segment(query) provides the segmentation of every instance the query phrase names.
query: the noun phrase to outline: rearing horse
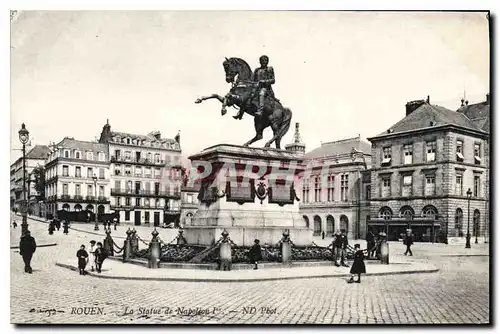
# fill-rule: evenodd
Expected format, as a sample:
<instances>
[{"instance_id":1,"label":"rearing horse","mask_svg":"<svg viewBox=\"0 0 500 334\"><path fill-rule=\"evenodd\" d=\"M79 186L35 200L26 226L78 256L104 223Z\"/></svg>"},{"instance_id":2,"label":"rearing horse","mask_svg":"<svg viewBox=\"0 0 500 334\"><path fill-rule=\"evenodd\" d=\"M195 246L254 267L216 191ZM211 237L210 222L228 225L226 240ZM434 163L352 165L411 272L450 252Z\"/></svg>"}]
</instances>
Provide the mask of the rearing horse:
<instances>
[{"instance_id":1,"label":"rearing horse","mask_svg":"<svg viewBox=\"0 0 500 334\"><path fill-rule=\"evenodd\" d=\"M290 109L282 106L280 102L273 98L266 98L263 114L260 117L255 115L258 108L258 94L256 94L257 86L256 82L251 81L252 72L249 66L243 59L237 58L227 58L223 63L226 77L226 82L234 84L227 95L223 96L215 94L198 98L194 103L201 103L202 101L215 98L221 102L223 106L221 112L222 116L226 114L226 106L238 107L247 114L254 116L254 124L256 133L255 137L248 141L242 146L247 146L263 138L263 132L267 127L271 126L274 136L264 145L269 148L274 141L277 149L281 149L280 144L282 138L288 131L291 123L292 113Z\"/></svg>"}]
</instances>

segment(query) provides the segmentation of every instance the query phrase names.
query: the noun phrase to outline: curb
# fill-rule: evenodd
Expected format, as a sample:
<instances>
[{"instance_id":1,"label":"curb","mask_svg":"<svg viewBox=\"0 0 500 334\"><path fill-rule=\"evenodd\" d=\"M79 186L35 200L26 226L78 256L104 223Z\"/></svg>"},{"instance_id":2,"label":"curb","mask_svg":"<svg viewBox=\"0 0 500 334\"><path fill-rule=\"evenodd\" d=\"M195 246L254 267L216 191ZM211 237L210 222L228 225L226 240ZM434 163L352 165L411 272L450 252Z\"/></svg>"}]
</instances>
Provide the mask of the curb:
<instances>
[{"instance_id":1,"label":"curb","mask_svg":"<svg viewBox=\"0 0 500 334\"><path fill-rule=\"evenodd\" d=\"M45 244L37 245L37 248L48 247L56 246L58 244L56 243L52 243L48 244ZM10 246L10 249L19 249L19 246Z\"/></svg>"},{"instance_id":2,"label":"curb","mask_svg":"<svg viewBox=\"0 0 500 334\"><path fill-rule=\"evenodd\" d=\"M479 256L485 257L489 257L489 254L458 254L454 255L442 255L442 257L481 257Z\"/></svg>"},{"instance_id":3,"label":"curb","mask_svg":"<svg viewBox=\"0 0 500 334\"><path fill-rule=\"evenodd\" d=\"M87 275L98 278L106 279L129 280L156 281L165 281L188 282L198 282L221 283L245 283L249 282L272 281L303 279L328 278L333 277L345 277L349 275L349 273L330 274L306 276L286 277L278 278L274 277L266 278L240 279L202 279L182 278L138 277L113 276L96 274L88 271ZM407 274L434 273L440 270L436 268L434 269L424 269L409 271L399 271L387 273L373 273L365 274L365 276L383 276ZM57 266L74 271L78 271L78 268L74 266L60 263L56 263Z\"/></svg>"}]
</instances>

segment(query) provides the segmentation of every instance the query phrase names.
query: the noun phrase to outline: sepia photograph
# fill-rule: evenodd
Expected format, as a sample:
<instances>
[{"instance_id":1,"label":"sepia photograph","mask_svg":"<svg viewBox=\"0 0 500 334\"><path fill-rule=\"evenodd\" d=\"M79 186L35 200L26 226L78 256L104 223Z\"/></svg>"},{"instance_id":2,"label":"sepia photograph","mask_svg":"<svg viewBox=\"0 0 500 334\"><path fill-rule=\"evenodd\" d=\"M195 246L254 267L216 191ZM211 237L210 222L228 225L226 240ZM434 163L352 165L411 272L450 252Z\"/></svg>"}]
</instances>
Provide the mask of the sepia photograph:
<instances>
[{"instance_id":1,"label":"sepia photograph","mask_svg":"<svg viewBox=\"0 0 500 334\"><path fill-rule=\"evenodd\" d=\"M6 88L10 113L10 205L6 213L10 234L10 323L17 325L51 324L96 325L158 324L277 325L491 325L492 184L491 165L491 19L489 10L421 11L231 10L19 10L10 9L10 87Z\"/></svg>"}]
</instances>

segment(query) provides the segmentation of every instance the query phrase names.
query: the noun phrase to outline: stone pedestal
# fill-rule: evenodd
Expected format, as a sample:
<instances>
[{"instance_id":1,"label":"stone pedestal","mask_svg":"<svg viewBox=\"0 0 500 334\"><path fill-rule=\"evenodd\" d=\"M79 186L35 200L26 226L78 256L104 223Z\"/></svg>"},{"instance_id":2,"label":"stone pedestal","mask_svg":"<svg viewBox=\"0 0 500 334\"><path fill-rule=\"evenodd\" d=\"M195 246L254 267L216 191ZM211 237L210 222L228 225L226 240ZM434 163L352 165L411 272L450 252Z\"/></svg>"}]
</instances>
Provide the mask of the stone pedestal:
<instances>
[{"instance_id":1,"label":"stone pedestal","mask_svg":"<svg viewBox=\"0 0 500 334\"><path fill-rule=\"evenodd\" d=\"M186 223L184 234L189 244L209 245L218 241L225 228L235 245L252 246L255 239L259 239L261 244L275 244L280 241L284 230L289 230L291 240L297 245L311 245L313 230L307 227L305 221L299 213L299 199L293 187L298 176L304 169L301 156L292 152L281 150L245 147L233 145L218 145L206 149L200 153L190 157L193 168L197 168L198 176L191 173L189 182L201 182L198 211L190 222Z\"/></svg>"}]
</instances>

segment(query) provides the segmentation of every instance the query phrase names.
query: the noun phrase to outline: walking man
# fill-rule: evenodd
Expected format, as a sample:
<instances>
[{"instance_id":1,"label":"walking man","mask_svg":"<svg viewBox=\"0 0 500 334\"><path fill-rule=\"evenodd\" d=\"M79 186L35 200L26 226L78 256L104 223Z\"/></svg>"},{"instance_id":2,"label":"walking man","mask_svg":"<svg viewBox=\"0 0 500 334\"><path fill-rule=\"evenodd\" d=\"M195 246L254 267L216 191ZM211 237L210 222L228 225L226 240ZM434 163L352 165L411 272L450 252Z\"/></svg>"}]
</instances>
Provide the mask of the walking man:
<instances>
[{"instance_id":1,"label":"walking man","mask_svg":"<svg viewBox=\"0 0 500 334\"><path fill-rule=\"evenodd\" d=\"M345 263L345 251L348 243L347 238L345 235L341 234L340 230L337 230L334 236L332 243L334 253L334 257L335 265L338 266L342 265L343 266L348 267ZM340 257L340 263L339 265L338 261Z\"/></svg>"},{"instance_id":2,"label":"walking man","mask_svg":"<svg viewBox=\"0 0 500 334\"><path fill-rule=\"evenodd\" d=\"M32 270L31 265L30 265L33 254L35 252L36 248L36 244L35 240L31 235L29 230L28 229L22 237L21 237L19 249L20 249L20 255L22 256L25 266L25 272L28 273L32 274Z\"/></svg>"},{"instance_id":3,"label":"walking man","mask_svg":"<svg viewBox=\"0 0 500 334\"><path fill-rule=\"evenodd\" d=\"M406 235L404 241L405 246L406 244L406 250L404 254L407 255L412 256L411 246L413 243L413 237L411 229L407 229L406 231Z\"/></svg>"},{"instance_id":4,"label":"walking man","mask_svg":"<svg viewBox=\"0 0 500 334\"><path fill-rule=\"evenodd\" d=\"M371 230L368 231L366 238L368 253L368 258L372 258L373 255L375 251L374 249L375 247L375 237Z\"/></svg>"}]
</instances>

